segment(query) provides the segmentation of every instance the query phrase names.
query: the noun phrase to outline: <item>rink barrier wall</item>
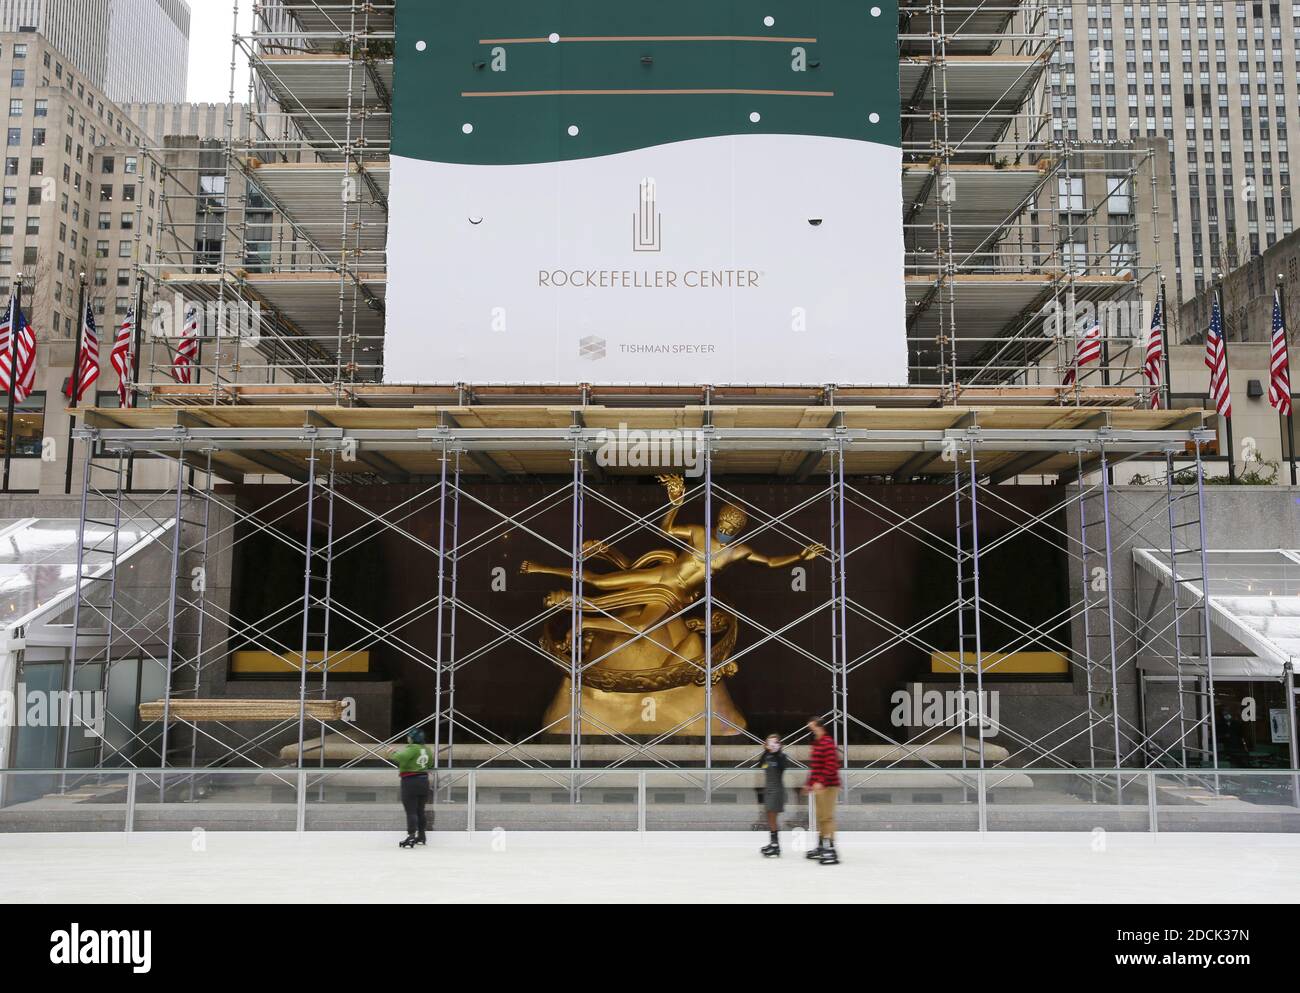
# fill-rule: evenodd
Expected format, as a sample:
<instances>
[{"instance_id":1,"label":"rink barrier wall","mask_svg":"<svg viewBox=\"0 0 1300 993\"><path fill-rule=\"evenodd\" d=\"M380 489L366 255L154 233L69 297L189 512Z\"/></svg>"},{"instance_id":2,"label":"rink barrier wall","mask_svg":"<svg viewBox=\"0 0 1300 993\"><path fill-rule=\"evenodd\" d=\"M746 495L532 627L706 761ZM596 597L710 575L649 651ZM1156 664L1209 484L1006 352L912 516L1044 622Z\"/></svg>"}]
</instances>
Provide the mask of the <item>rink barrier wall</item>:
<instances>
[{"instance_id":1,"label":"rink barrier wall","mask_svg":"<svg viewBox=\"0 0 1300 993\"><path fill-rule=\"evenodd\" d=\"M839 830L999 832L1003 831L1300 833L1300 770L1011 769L846 769L837 818ZM0 832L341 831L401 830L404 822L395 775L387 769L165 769L0 771ZM766 830L759 795L763 773L749 769L477 769L440 769L435 779L431 808L434 830L441 831L725 831ZM784 831L815 831L811 800L797 793L798 775L788 777Z\"/></svg>"}]
</instances>

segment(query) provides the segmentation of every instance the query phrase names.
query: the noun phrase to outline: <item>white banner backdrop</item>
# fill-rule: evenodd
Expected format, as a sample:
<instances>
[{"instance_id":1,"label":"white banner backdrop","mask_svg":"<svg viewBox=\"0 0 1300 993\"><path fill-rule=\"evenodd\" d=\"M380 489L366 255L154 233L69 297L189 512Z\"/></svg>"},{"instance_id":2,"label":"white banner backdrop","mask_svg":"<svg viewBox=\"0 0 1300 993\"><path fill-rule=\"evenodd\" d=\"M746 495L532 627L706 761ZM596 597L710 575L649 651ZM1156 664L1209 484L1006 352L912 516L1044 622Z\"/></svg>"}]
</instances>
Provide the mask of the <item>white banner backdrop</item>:
<instances>
[{"instance_id":1,"label":"white banner backdrop","mask_svg":"<svg viewBox=\"0 0 1300 993\"><path fill-rule=\"evenodd\" d=\"M385 367L388 382L464 382L636 384L899 384L907 382L899 148L865 141L821 136L759 134L701 138L586 159L519 165L462 165L393 157Z\"/></svg>"}]
</instances>

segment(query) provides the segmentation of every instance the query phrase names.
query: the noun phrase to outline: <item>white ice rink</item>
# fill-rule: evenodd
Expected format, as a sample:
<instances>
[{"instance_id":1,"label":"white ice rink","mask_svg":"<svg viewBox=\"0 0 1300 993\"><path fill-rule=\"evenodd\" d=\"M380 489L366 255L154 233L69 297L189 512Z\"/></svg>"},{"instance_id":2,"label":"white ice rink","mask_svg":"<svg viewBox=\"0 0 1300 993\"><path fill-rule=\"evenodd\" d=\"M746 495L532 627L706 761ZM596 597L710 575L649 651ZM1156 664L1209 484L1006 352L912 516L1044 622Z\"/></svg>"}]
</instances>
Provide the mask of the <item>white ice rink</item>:
<instances>
[{"instance_id":1,"label":"white ice rink","mask_svg":"<svg viewBox=\"0 0 1300 993\"><path fill-rule=\"evenodd\" d=\"M1030 834L979 836L948 834L846 834L840 839L841 865L819 866L788 850L781 859L764 860L756 851L766 839L756 834L633 834L579 833L435 834L426 849L398 850L396 835L359 833L256 834L210 832L205 835L161 834L0 835L0 902L505 902L944 902L1294 902L1300 883L1300 837L1289 835L1124 835Z\"/></svg>"}]
</instances>

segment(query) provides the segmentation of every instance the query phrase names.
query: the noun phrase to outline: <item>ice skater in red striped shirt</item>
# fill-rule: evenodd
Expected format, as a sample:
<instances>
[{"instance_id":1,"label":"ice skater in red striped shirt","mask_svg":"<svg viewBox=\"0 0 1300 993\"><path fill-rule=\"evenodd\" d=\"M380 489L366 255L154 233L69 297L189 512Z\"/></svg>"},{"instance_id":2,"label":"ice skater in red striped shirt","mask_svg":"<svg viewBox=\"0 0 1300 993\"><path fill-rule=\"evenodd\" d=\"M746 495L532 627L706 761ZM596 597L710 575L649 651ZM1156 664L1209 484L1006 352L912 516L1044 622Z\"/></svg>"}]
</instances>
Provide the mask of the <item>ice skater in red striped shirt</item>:
<instances>
[{"instance_id":1,"label":"ice skater in red striped shirt","mask_svg":"<svg viewBox=\"0 0 1300 993\"><path fill-rule=\"evenodd\" d=\"M836 802L840 785L838 751L835 742L820 718L815 717L810 719L807 726L813 738L810 760L810 773L804 789L813 796L819 837L817 847L806 854L806 858L818 860L821 865L835 865L839 862L834 844Z\"/></svg>"}]
</instances>

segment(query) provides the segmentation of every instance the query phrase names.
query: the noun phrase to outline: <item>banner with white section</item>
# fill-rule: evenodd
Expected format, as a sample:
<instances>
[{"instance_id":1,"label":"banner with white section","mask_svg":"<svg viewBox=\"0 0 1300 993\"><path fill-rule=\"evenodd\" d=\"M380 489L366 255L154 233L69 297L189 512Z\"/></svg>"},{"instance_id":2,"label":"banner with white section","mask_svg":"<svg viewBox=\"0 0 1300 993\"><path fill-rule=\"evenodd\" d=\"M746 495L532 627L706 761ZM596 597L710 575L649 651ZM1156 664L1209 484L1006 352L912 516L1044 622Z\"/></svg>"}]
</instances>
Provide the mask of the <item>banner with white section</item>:
<instances>
[{"instance_id":1,"label":"banner with white section","mask_svg":"<svg viewBox=\"0 0 1300 993\"><path fill-rule=\"evenodd\" d=\"M712 5L665 0L646 10L621 10L586 0L506 0L497 3L443 2L398 7L385 370L387 382L662 384L906 383L896 8L838 0Z\"/></svg>"}]
</instances>

